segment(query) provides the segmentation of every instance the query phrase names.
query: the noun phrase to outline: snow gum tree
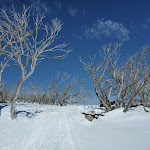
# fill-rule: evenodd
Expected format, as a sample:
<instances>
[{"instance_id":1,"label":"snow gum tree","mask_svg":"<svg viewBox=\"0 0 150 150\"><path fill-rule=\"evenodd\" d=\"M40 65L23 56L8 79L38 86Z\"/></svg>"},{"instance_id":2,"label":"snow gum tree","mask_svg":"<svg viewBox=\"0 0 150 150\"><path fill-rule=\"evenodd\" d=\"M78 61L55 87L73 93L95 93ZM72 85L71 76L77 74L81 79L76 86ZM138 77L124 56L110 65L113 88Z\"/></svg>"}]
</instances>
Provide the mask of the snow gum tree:
<instances>
[{"instance_id":1,"label":"snow gum tree","mask_svg":"<svg viewBox=\"0 0 150 150\"><path fill-rule=\"evenodd\" d=\"M110 44L106 46L103 46L99 53L99 58L100 59L96 60L96 56L92 58L92 57L89 58L89 62L88 63L84 62L81 58L80 60L88 74L92 80L93 88L94 86L95 93L99 99L99 100L103 107L105 107L107 111L110 111L116 108L123 107L124 107L124 112L127 112L130 107L134 106L143 105L144 109L147 113L146 107L149 107L149 96L150 92L149 88L150 78L150 72L149 70L150 68L146 60L147 56L148 56L149 48L145 46L142 50L142 52L138 52L134 55L130 57L124 62L123 63L118 61L119 59L119 53L121 46L121 44L114 44L114 46ZM112 96L115 102L111 102Z\"/></svg>"},{"instance_id":2,"label":"snow gum tree","mask_svg":"<svg viewBox=\"0 0 150 150\"><path fill-rule=\"evenodd\" d=\"M93 57L89 57L89 61L88 63L84 62L80 57L80 62L83 64L84 68L85 69L92 80L92 82L96 96L97 96L101 104L105 107L107 111L111 111L112 109L110 104L110 100L109 99L112 91L112 87L111 83L109 79L106 75L107 70L109 63L108 57L109 57L114 53L111 50L111 46L105 47L107 46L103 46L101 51L99 52L99 56L100 60L97 64L96 59L96 55L92 58Z\"/></svg>"},{"instance_id":3,"label":"snow gum tree","mask_svg":"<svg viewBox=\"0 0 150 150\"><path fill-rule=\"evenodd\" d=\"M16 88L14 96L11 103L11 108L10 112L11 116L11 120L16 118L16 112L15 108L16 106L16 102L22 83L28 79L31 76L35 69L37 65L45 59L52 58L63 58L71 51L64 48L68 45L64 43L55 45L54 41L58 38L58 35L62 27L61 21L58 18L51 20L51 24L44 24L43 21L45 17L44 15L35 14L31 14L29 6L28 8L24 6L22 12L17 12L13 6L10 10L2 9L1 13L2 19L3 20L1 20L4 26L4 30L8 32L8 38L11 39L7 44L13 54L13 61L18 64L21 70L21 76L16 86ZM47 53L49 52L50 54Z\"/></svg>"},{"instance_id":4,"label":"snow gum tree","mask_svg":"<svg viewBox=\"0 0 150 150\"><path fill-rule=\"evenodd\" d=\"M81 102L86 96L90 95L90 93L86 92L86 88L84 84L84 81L79 81L79 79L80 78L76 77L71 78L69 74L63 73L64 74L58 73L57 72L56 79L52 80L49 85L47 94L48 93L50 101L50 104L55 104L61 106L69 104L72 104Z\"/></svg>"}]
</instances>

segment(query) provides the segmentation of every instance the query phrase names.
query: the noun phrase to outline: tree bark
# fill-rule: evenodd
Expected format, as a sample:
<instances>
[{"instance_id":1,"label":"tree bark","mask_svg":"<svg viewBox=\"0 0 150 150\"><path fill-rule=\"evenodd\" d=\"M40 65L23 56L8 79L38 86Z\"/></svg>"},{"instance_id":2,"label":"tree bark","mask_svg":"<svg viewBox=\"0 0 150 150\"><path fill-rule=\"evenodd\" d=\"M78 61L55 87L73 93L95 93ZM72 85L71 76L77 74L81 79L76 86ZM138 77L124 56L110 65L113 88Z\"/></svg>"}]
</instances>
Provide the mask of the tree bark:
<instances>
[{"instance_id":1,"label":"tree bark","mask_svg":"<svg viewBox=\"0 0 150 150\"><path fill-rule=\"evenodd\" d=\"M20 80L17 84L15 94L13 99L12 99L10 111L11 119L16 119L17 115L16 117L16 109L15 111L16 106L16 102L18 95L20 91L21 86L24 81L25 80L21 79Z\"/></svg>"},{"instance_id":2,"label":"tree bark","mask_svg":"<svg viewBox=\"0 0 150 150\"><path fill-rule=\"evenodd\" d=\"M144 104L143 107L145 112L149 112L146 108L146 104Z\"/></svg>"},{"instance_id":3,"label":"tree bark","mask_svg":"<svg viewBox=\"0 0 150 150\"><path fill-rule=\"evenodd\" d=\"M128 110L131 106L133 101L134 101L135 97L131 99L123 111L123 112L127 112Z\"/></svg>"},{"instance_id":4,"label":"tree bark","mask_svg":"<svg viewBox=\"0 0 150 150\"><path fill-rule=\"evenodd\" d=\"M0 85L1 83L2 74L0 72Z\"/></svg>"},{"instance_id":5,"label":"tree bark","mask_svg":"<svg viewBox=\"0 0 150 150\"><path fill-rule=\"evenodd\" d=\"M102 103L105 108L106 108L107 112L111 111L111 107L109 107L106 101L102 99L100 95L98 93L96 89L96 92L95 92L100 101L101 105Z\"/></svg>"}]
</instances>

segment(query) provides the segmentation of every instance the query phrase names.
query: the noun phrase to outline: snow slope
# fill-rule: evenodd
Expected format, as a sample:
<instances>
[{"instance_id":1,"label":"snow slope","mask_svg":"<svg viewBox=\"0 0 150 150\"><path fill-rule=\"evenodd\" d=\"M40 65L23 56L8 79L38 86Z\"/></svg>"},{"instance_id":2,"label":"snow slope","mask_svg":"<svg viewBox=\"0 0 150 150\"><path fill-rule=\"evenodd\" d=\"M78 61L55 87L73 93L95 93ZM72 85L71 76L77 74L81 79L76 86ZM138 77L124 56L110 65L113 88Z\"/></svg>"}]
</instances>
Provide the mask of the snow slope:
<instances>
[{"instance_id":1,"label":"snow slope","mask_svg":"<svg viewBox=\"0 0 150 150\"><path fill-rule=\"evenodd\" d=\"M2 108L2 116L0 118L0 150L150 150L150 113L144 112L142 107L135 108L125 113L122 112L122 109L118 109L108 113L96 120L96 119L91 122L87 121L84 116L81 112L86 112L90 110L101 111L94 106L87 107L81 106L66 106L62 107L56 106L50 106L34 104L18 104L17 107L18 112L17 116L17 120L10 120L9 110L11 106L1 107L5 105L0 104L0 108Z\"/></svg>"}]
</instances>

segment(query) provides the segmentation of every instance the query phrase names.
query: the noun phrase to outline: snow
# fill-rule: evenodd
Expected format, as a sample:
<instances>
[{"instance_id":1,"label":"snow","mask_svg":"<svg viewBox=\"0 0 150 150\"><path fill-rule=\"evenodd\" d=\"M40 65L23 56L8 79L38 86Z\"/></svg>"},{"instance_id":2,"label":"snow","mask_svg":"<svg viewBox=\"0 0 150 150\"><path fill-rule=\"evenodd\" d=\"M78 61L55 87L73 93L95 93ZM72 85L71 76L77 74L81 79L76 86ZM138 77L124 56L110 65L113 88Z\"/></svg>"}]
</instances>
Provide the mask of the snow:
<instances>
[{"instance_id":1,"label":"snow","mask_svg":"<svg viewBox=\"0 0 150 150\"><path fill-rule=\"evenodd\" d=\"M8 105L0 104L0 108L2 113L0 119L0 150L150 150L150 113L144 112L142 107L139 107L131 109L126 113L123 113L123 109L117 109L113 111L107 113L106 112L104 116L100 116L99 119L95 119L91 122L85 119L84 115L80 112L88 112L93 111L96 113L100 113L104 112L96 106L76 106L72 105L68 106L53 106L33 104L28 104L18 103L17 106L17 119L11 121L9 111L10 107L9 103Z\"/></svg>"}]
</instances>

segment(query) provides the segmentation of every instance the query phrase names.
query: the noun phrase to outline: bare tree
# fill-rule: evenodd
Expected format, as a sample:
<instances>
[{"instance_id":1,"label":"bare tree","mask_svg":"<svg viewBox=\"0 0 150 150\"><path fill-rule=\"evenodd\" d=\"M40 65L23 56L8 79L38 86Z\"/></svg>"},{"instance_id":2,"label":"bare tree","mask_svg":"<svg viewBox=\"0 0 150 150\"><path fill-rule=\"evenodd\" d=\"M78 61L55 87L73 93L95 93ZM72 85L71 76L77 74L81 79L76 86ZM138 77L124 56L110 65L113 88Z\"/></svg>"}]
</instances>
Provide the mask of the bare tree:
<instances>
[{"instance_id":1,"label":"bare tree","mask_svg":"<svg viewBox=\"0 0 150 150\"><path fill-rule=\"evenodd\" d=\"M6 84L2 83L0 85L0 102L5 103L10 101L10 98L12 93L11 88L13 87L9 86L6 86Z\"/></svg>"},{"instance_id":2,"label":"bare tree","mask_svg":"<svg viewBox=\"0 0 150 150\"><path fill-rule=\"evenodd\" d=\"M88 63L83 62L81 58L80 57L80 61L84 66L85 70L87 71L89 75L92 79L92 83L95 91L95 93L99 99L100 103L106 108L107 111L113 110L112 109L110 101L110 97L112 90L112 84L110 80L107 75L106 75L108 71L107 71L109 63L108 56L109 54L110 56L112 55L111 46L110 44L107 48L107 46L103 46L99 53L99 61L96 65L95 58L96 60L96 55L94 58L90 57L89 56L90 62Z\"/></svg>"},{"instance_id":3,"label":"bare tree","mask_svg":"<svg viewBox=\"0 0 150 150\"><path fill-rule=\"evenodd\" d=\"M140 96L143 104L144 106L144 110L146 111L145 107L149 105L148 101L149 93L149 89L150 73L148 69L143 68L147 67L145 59L149 50L148 48L144 48L141 53L137 53L131 57L127 59L128 60L123 63L118 61L119 57L119 53L121 46L121 44L114 44L113 47L111 43L107 46L103 46L99 56L99 61L95 60L96 56L93 58L90 57L90 63L86 63L81 60L83 59L80 59L80 60L84 66L85 69L88 73L92 79L95 92L99 99L102 105L103 106L109 111L115 109L115 108L124 107L124 112L126 112L131 106L136 105L137 105L138 101L138 97ZM115 105L111 106L112 104L111 100L111 96L113 96Z\"/></svg>"},{"instance_id":4,"label":"bare tree","mask_svg":"<svg viewBox=\"0 0 150 150\"><path fill-rule=\"evenodd\" d=\"M41 103L41 98L43 94L43 88L37 83L32 83L30 82L28 86L29 90L29 101L32 103Z\"/></svg>"},{"instance_id":5,"label":"bare tree","mask_svg":"<svg viewBox=\"0 0 150 150\"><path fill-rule=\"evenodd\" d=\"M141 102L143 106L145 111L148 112L146 109L146 107L150 107L150 103L149 99L150 93L150 78L149 78L146 83L143 87L139 93L140 98L140 102ZM150 75L150 66L148 66L146 65L144 69L143 67L142 74L142 78L145 79Z\"/></svg>"},{"instance_id":6,"label":"bare tree","mask_svg":"<svg viewBox=\"0 0 150 150\"><path fill-rule=\"evenodd\" d=\"M3 14L4 13L0 12L0 59L1 57L0 66L0 84L2 79L2 75L4 71L4 70L10 61L10 59L11 61L14 54L10 49L8 45L13 42L13 41L12 37L11 39L9 35L11 31L10 30L9 25L7 25L7 30L5 26L7 24L4 24L3 19Z\"/></svg>"},{"instance_id":7,"label":"bare tree","mask_svg":"<svg viewBox=\"0 0 150 150\"><path fill-rule=\"evenodd\" d=\"M142 52L143 53L137 53L136 57L135 58L133 62L132 60L132 65L131 63L128 69L127 76L128 83L129 82L127 86L126 85L126 89L128 89L127 95L128 97L128 102L124 110L125 113L130 107L131 107L133 103L137 101L137 97L149 83L150 75L148 70L147 74L143 74L144 69L146 65L145 59L149 50L148 48L144 48ZM145 108L144 109L145 111Z\"/></svg>"},{"instance_id":8,"label":"bare tree","mask_svg":"<svg viewBox=\"0 0 150 150\"><path fill-rule=\"evenodd\" d=\"M108 67L107 67L110 80L112 87L113 95L116 96L116 101L115 99L116 107L120 107L122 106L124 102L124 101L120 99L124 97L122 97L122 93L124 86L125 82L124 84L125 78L126 68L127 68L129 63L127 63L123 66L120 65L120 67L118 64L120 48L121 48L122 44L119 44L117 43L112 46L112 44L110 44L107 46L104 47L108 47L111 49L108 51L106 51L107 55L106 54L108 61Z\"/></svg>"},{"instance_id":9,"label":"bare tree","mask_svg":"<svg viewBox=\"0 0 150 150\"><path fill-rule=\"evenodd\" d=\"M113 90L116 96L116 103L117 107L122 107L127 99L131 99L131 95L133 94L129 93L134 90L132 89L138 87L136 86L139 82L140 79L141 81L141 77L143 62L147 52L147 51L148 50L144 49L139 58L139 53L137 53L133 56L129 58L128 59L128 60L121 64L121 63L122 62L118 63L119 55L119 53L121 46L122 45L114 44L113 52L112 55L107 54L109 62L108 69L110 77L112 80Z\"/></svg>"},{"instance_id":10,"label":"bare tree","mask_svg":"<svg viewBox=\"0 0 150 150\"><path fill-rule=\"evenodd\" d=\"M11 110L11 117L12 119L16 118L16 114L15 110L17 97L19 93L22 83L31 76L32 73L34 72L35 68L42 60L50 58L63 58L71 51L63 49L67 46L65 43L58 45L54 46L53 42L57 39L59 31L60 31L62 26L61 21L56 18L51 21L51 25L42 23L44 18L46 17L42 15L34 15L36 14L31 15L29 6L27 9L24 5L23 7L23 11L21 13L16 11L14 7L13 7L9 10L3 9L1 12L3 16L3 21L2 21L6 29L9 27L10 28L14 30L8 30L9 33L10 38L14 42L10 42L8 46L10 47L14 55L13 60L18 64L21 69L21 77L19 81L16 86L15 96L14 97L12 101ZM47 52L52 52L51 56L52 57L48 56Z\"/></svg>"},{"instance_id":11,"label":"bare tree","mask_svg":"<svg viewBox=\"0 0 150 150\"><path fill-rule=\"evenodd\" d=\"M90 95L88 94L90 93L86 92L84 83L83 81L79 82L77 77L70 78L70 75L69 75L65 73L64 72L61 76L61 73L57 73L56 80L52 80L49 86L47 94L48 92L50 99L50 104L55 104L61 106L69 104L78 103L86 96Z\"/></svg>"},{"instance_id":12,"label":"bare tree","mask_svg":"<svg viewBox=\"0 0 150 150\"><path fill-rule=\"evenodd\" d=\"M34 103L45 104L49 104L49 98L47 92L44 88L42 88L40 84L36 82L37 83L30 82L29 84L25 86L21 86L20 92L17 99L18 102L23 102Z\"/></svg>"},{"instance_id":13,"label":"bare tree","mask_svg":"<svg viewBox=\"0 0 150 150\"><path fill-rule=\"evenodd\" d=\"M29 102L29 95L31 91L32 90L28 87L30 86L21 86L19 94L17 100L19 102Z\"/></svg>"}]
</instances>

